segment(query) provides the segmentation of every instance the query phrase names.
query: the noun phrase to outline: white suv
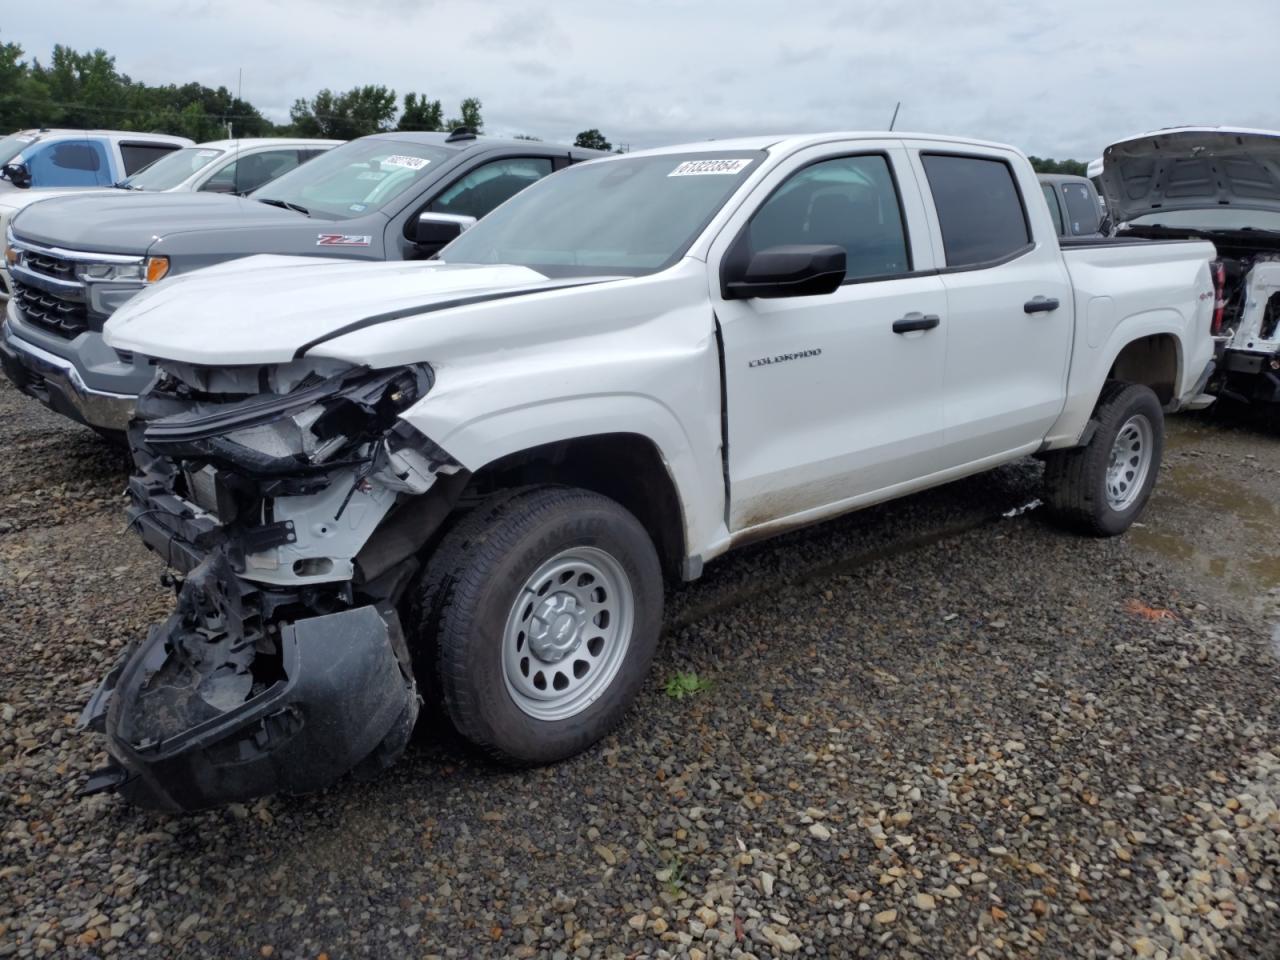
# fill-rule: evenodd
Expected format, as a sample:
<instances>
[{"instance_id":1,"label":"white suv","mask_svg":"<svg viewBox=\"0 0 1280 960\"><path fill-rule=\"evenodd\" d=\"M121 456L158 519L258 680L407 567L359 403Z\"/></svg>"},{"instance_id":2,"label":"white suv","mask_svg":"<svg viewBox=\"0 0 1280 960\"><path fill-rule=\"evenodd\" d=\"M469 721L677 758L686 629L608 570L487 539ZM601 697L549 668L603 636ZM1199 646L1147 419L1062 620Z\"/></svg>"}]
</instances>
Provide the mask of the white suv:
<instances>
[{"instance_id":1,"label":"white suv","mask_svg":"<svg viewBox=\"0 0 1280 960\"><path fill-rule=\"evenodd\" d=\"M149 191L200 191L244 195L344 141L271 138L211 141L182 149L166 156L117 184L124 188Z\"/></svg>"}]
</instances>

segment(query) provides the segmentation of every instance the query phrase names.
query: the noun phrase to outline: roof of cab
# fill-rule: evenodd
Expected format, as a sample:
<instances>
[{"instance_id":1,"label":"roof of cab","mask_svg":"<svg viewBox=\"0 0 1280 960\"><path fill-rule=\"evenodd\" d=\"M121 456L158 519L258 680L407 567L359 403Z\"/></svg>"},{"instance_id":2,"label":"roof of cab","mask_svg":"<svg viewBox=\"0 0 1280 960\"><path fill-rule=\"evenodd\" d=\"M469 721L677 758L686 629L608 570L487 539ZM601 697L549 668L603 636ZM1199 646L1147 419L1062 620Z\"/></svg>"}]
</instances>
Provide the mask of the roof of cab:
<instances>
[{"instance_id":1,"label":"roof of cab","mask_svg":"<svg viewBox=\"0 0 1280 960\"><path fill-rule=\"evenodd\" d=\"M464 150L475 146L490 147L518 147L525 148L548 147L560 148L591 156L608 156L603 152L560 143L491 137L483 135L468 135L449 142L454 133L442 131L388 131L369 135L361 139L383 139L404 142L416 142L456 150Z\"/></svg>"},{"instance_id":2,"label":"roof of cab","mask_svg":"<svg viewBox=\"0 0 1280 960\"><path fill-rule=\"evenodd\" d=\"M242 150L264 146L337 146L347 141L335 139L318 139L283 137L260 137L258 138L246 138L226 139L203 142L195 145L200 148L213 149L235 149Z\"/></svg>"},{"instance_id":3,"label":"roof of cab","mask_svg":"<svg viewBox=\"0 0 1280 960\"><path fill-rule=\"evenodd\" d=\"M633 152L629 156L659 155L674 153L717 152L736 150L775 150L786 152L826 143L853 140L905 140L939 142L957 145L1003 150L1016 150L1007 144L935 134L900 131L873 131L837 131L802 134L781 134L700 141L659 147Z\"/></svg>"},{"instance_id":4,"label":"roof of cab","mask_svg":"<svg viewBox=\"0 0 1280 960\"><path fill-rule=\"evenodd\" d=\"M14 132L14 135L41 138L54 137L97 136L115 139L141 138L183 144L193 144L189 138L173 135L140 131L129 131L102 129L44 128L33 128Z\"/></svg>"}]
</instances>

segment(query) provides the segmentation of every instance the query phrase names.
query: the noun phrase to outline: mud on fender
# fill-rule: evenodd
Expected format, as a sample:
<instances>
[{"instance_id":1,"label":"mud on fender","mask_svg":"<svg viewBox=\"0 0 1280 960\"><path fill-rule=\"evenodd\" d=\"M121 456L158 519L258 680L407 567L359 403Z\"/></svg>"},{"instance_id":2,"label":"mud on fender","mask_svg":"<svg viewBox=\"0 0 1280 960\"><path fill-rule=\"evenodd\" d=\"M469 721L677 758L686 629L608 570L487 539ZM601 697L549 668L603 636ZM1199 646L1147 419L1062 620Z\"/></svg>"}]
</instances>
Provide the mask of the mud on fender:
<instances>
[{"instance_id":1,"label":"mud on fender","mask_svg":"<svg viewBox=\"0 0 1280 960\"><path fill-rule=\"evenodd\" d=\"M173 812L193 811L279 792L301 794L324 788L347 773L371 776L397 760L409 740L420 702L396 612L372 605L281 623L278 634L279 658L273 682L248 687L235 678L257 654L243 638L199 628L182 609L158 626L111 671L86 708L81 724L105 732L113 765L93 776L84 792L114 789L139 806Z\"/></svg>"}]
</instances>

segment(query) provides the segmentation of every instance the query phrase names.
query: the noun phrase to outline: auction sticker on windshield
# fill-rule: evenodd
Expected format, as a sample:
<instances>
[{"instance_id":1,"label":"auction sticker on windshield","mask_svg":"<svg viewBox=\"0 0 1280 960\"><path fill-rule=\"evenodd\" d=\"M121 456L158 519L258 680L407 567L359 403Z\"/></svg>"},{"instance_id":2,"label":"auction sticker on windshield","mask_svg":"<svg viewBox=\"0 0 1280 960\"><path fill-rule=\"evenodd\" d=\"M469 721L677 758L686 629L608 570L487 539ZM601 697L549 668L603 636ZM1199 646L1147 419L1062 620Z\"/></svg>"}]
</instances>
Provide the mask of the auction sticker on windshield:
<instances>
[{"instance_id":1,"label":"auction sticker on windshield","mask_svg":"<svg viewBox=\"0 0 1280 960\"><path fill-rule=\"evenodd\" d=\"M429 164L427 159L412 156L400 155L393 155L387 157L381 161L381 165L386 166L393 166L416 170L421 169Z\"/></svg>"},{"instance_id":2,"label":"auction sticker on windshield","mask_svg":"<svg viewBox=\"0 0 1280 960\"><path fill-rule=\"evenodd\" d=\"M751 159L710 159L681 162L667 177L703 175L736 175L752 162Z\"/></svg>"},{"instance_id":3,"label":"auction sticker on windshield","mask_svg":"<svg viewBox=\"0 0 1280 960\"><path fill-rule=\"evenodd\" d=\"M323 233L318 235L316 246L369 246L372 239L370 235L347 235L332 233Z\"/></svg>"}]
</instances>

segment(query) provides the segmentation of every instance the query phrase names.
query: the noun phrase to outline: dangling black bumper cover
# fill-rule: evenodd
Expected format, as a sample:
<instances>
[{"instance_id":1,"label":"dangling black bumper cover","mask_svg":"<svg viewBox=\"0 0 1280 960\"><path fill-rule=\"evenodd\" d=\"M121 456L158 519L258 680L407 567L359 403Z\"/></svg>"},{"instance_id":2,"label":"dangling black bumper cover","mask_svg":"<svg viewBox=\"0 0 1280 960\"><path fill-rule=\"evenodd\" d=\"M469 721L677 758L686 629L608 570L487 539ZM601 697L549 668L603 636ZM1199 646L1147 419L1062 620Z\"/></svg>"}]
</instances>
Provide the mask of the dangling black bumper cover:
<instances>
[{"instance_id":1,"label":"dangling black bumper cover","mask_svg":"<svg viewBox=\"0 0 1280 960\"><path fill-rule=\"evenodd\" d=\"M180 604L180 611L153 628L145 640L128 649L85 707L80 724L105 734L112 765L93 775L83 793L114 789L132 804L169 812L194 811L275 793L302 794L324 788L347 773L374 775L400 757L412 731L420 702L396 612L372 605L282 623L279 632L281 677L261 692L216 715L186 726L179 710L161 736L135 730L139 697L171 658L182 656L181 634L192 627Z\"/></svg>"}]
</instances>

